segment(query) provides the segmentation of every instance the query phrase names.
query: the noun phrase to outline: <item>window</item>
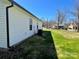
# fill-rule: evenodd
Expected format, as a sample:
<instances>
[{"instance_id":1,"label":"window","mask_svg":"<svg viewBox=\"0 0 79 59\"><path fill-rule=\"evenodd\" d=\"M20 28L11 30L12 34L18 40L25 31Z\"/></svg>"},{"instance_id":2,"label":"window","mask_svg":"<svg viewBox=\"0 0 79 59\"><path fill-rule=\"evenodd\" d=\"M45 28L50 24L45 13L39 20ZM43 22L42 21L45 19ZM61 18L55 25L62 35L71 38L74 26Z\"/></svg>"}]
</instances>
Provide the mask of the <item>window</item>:
<instances>
[{"instance_id":1,"label":"window","mask_svg":"<svg viewBox=\"0 0 79 59\"><path fill-rule=\"evenodd\" d=\"M32 25L30 25L30 30L32 30Z\"/></svg>"},{"instance_id":2,"label":"window","mask_svg":"<svg viewBox=\"0 0 79 59\"><path fill-rule=\"evenodd\" d=\"M31 18L29 22L30 26L29 25L30 28L28 29L32 30L32 20Z\"/></svg>"},{"instance_id":3,"label":"window","mask_svg":"<svg viewBox=\"0 0 79 59\"><path fill-rule=\"evenodd\" d=\"M37 24L37 28L38 30L38 26Z\"/></svg>"},{"instance_id":4,"label":"window","mask_svg":"<svg viewBox=\"0 0 79 59\"><path fill-rule=\"evenodd\" d=\"M38 29L38 21L37 23L37 31Z\"/></svg>"}]
</instances>

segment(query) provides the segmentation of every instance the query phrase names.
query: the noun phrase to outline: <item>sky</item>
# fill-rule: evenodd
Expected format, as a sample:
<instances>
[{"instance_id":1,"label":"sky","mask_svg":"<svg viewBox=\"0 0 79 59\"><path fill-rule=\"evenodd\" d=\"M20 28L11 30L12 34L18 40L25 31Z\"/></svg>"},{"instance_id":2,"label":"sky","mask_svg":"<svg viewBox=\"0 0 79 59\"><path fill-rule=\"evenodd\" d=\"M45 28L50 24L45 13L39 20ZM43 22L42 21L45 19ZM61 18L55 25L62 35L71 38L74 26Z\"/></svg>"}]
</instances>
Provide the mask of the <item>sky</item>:
<instances>
[{"instance_id":1,"label":"sky","mask_svg":"<svg viewBox=\"0 0 79 59\"><path fill-rule=\"evenodd\" d=\"M55 19L57 14L57 10L59 10L63 11L63 10L67 12L70 11L72 11L74 8L74 4L75 6L74 1L76 0L14 0L27 10L31 12L31 13L35 15L39 18L41 19L45 19L54 20ZM73 17L72 15L71 17Z\"/></svg>"}]
</instances>

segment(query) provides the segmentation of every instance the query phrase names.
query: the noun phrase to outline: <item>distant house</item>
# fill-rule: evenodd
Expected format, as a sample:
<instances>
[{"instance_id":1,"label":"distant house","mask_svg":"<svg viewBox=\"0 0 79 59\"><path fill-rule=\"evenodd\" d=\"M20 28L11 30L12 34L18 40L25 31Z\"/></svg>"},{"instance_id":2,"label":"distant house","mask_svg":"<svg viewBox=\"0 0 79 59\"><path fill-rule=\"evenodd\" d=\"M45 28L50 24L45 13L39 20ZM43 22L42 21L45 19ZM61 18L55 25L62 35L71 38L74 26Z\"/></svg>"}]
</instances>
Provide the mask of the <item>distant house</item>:
<instances>
[{"instance_id":1,"label":"distant house","mask_svg":"<svg viewBox=\"0 0 79 59\"><path fill-rule=\"evenodd\" d=\"M57 24L52 24L51 27L53 29L57 29Z\"/></svg>"},{"instance_id":2,"label":"distant house","mask_svg":"<svg viewBox=\"0 0 79 59\"><path fill-rule=\"evenodd\" d=\"M77 31L77 25L74 23L70 23L68 26L68 30L71 31Z\"/></svg>"},{"instance_id":3,"label":"distant house","mask_svg":"<svg viewBox=\"0 0 79 59\"><path fill-rule=\"evenodd\" d=\"M56 26L60 29L64 29L64 24L59 24L59 27L58 25Z\"/></svg>"},{"instance_id":4,"label":"distant house","mask_svg":"<svg viewBox=\"0 0 79 59\"><path fill-rule=\"evenodd\" d=\"M34 15L22 7L14 1L12 0L0 0L0 47L4 48L8 48L12 46L17 44L27 38L39 32L37 31L40 29L42 29L42 21Z\"/></svg>"}]
</instances>

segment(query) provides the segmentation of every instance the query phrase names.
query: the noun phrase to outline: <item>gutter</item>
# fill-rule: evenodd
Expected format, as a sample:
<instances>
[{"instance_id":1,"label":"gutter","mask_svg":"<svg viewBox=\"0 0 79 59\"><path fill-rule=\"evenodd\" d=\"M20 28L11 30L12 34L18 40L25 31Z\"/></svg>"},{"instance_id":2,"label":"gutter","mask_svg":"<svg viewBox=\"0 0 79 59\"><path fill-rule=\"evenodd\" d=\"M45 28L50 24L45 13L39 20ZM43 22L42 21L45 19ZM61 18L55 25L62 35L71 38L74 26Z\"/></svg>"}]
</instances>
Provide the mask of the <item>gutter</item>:
<instances>
[{"instance_id":1,"label":"gutter","mask_svg":"<svg viewBox=\"0 0 79 59\"><path fill-rule=\"evenodd\" d=\"M7 36L7 48L10 48L10 42L9 31L9 8L13 7L13 5L12 0L10 1L11 3L11 5L6 7L6 24Z\"/></svg>"}]
</instances>

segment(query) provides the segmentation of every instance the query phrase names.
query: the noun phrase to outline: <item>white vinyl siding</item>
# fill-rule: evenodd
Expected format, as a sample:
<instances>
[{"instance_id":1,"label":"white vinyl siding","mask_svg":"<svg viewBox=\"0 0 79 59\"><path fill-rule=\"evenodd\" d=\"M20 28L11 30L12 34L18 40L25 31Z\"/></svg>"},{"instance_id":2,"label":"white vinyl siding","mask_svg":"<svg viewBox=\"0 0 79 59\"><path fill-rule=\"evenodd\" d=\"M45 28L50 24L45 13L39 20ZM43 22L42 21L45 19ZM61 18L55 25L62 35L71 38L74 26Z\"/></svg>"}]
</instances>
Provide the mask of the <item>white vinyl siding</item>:
<instances>
[{"instance_id":1,"label":"white vinyl siding","mask_svg":"<svg viewBox=\"0 0 79 59\"><path fill-rule=\"evenodd\" d=\"M6 25L6 8L5 4L2 3L2 1L0 1L0 47L5 48L7 48L7 38Z\"/></svg>"},{"instance_id":2,"label":"white vinyl siding","mask_svg":"<svg viewBox=\"0 0 79 59\"><path fill-rule=\"evenodd\" d=\"M14 45L24 40L25 39L26 39L31 36L37 33L39 28L40 29L42 29L41 24L43 23L39 21L38 20L38 19L29 13L18 7L19 6L14 5L13 7L9 8L9 33L10 37L9 35L10 41L10 46ZM7 31L6 18L6 7L12 4L7 0L0 0L0 47L5 48L7 48ZM30 22L29 24L29 19L32 19L32 25L31 23L32 27L32 29L30 32L29 28ZM37 28L37 23L38 24L38 30Z\"/></svg>"},{"instance_id":3,"label":"white vinyl siding","mask_svg":"<svg viewBox=\"0 0 79 59\"><path fill-rule=\"evenodd\" d=\"M42 22L40 21L38 21L38 29L42 29Z\"/></svg>"},{"instance_id":4,"label":"white vinyl siding","mask_svg":"<svg viewBox=\"0 0 79 59\"><path fill-rule=\"evenodd\" d=\"M34 21L33 16L29 15L29 13L25 12L17 7L18 6L15 6L9 9L9 16L10 14L9 19L11 20L9 20L10 34L10 46L11 46L18 43L23 40L35 34L36 32L35 33L36 29L35 31L36 25L35 27L36 23L33 21L33 19ZM30 23L29 22L29 18L32 18L32 23L33 22L32 26L32 30L30 32L29 27Z\"/></svg>"}]
</instances>

